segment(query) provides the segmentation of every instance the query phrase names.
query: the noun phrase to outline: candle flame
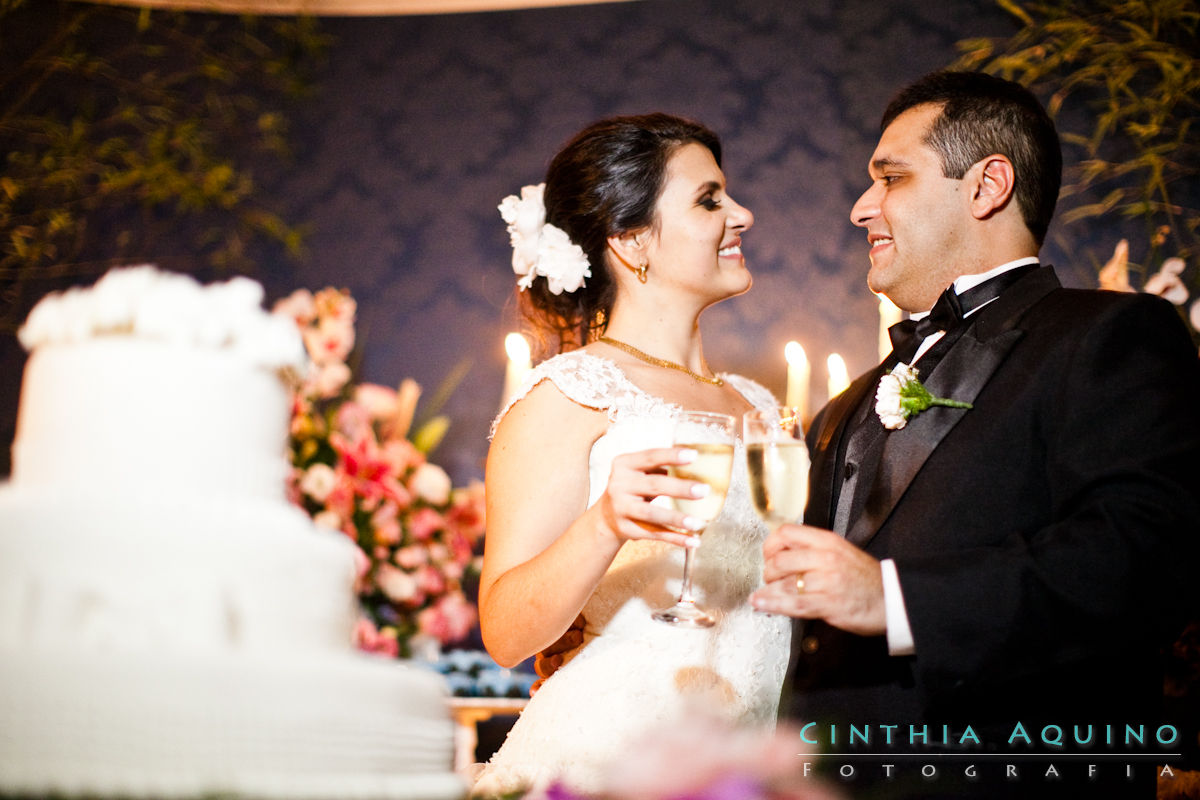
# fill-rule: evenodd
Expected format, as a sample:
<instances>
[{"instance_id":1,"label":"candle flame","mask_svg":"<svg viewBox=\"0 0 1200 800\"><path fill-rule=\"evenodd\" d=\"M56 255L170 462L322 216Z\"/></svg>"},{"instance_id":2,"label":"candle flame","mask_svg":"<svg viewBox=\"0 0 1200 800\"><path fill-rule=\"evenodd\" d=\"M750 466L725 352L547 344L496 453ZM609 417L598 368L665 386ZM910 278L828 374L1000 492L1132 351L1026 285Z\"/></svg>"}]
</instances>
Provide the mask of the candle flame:
<instances>
[{"instance_id":1,"label":"candle flame","mask_svg":"<svg viewBox=\"0 0 1200 800\"><path fill-rule=\"evenodd\" d=\"M509 359L515 362L524 364L529 362L531 357L531 348L526 338L521 333L513 332L507 335L505 339L505 349Z\"/></svg>"},{"instance_id":2,"label":"candle flame","mask_svg":"<svg viewBox=\"0 0 1200 800\"><path fill-rule=\"evenodd\" d=\"M829 392L831 398L845 390L850 384L847 367L843 358L838 353L831 353L827 359L827 366L829 377Z\"/></svg>"},{"instance_id":3,"label":"candle flame","mask_svg":"<svg viewBox=\"0 0 1200 800\"><path fill-rule=\"evenodd\" d=\"M785 346L784 353L787 364L794 366L801 366L807 363L808 359L806 353L801 345L797 341L791 340Z\"/></svg>"}]
</instances>

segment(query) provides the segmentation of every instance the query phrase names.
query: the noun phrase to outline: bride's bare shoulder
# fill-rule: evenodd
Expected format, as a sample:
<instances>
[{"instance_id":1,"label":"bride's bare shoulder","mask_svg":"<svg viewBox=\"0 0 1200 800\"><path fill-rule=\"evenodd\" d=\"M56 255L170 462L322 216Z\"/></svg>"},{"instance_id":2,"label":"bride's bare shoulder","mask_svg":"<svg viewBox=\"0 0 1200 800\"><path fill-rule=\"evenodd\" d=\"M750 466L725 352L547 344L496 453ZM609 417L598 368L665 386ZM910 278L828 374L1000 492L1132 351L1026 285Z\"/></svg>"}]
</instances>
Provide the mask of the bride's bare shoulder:
<instances>
[{"instance_id":1,"label":"bride's bare shoulder","mask_svg":"<svg viewBox=\"0 0 1200 800\"><path fill-rule=\"evenodd\" d=\"M492 439L493 448L519 442L525 446L539 447L556 443L593 442L602 435L609 422L605 410L580 403L577 399L570 397L552 380L548 378L538 382L519 399L512 404L497 422Z\"/></svg>"}]
</instances>

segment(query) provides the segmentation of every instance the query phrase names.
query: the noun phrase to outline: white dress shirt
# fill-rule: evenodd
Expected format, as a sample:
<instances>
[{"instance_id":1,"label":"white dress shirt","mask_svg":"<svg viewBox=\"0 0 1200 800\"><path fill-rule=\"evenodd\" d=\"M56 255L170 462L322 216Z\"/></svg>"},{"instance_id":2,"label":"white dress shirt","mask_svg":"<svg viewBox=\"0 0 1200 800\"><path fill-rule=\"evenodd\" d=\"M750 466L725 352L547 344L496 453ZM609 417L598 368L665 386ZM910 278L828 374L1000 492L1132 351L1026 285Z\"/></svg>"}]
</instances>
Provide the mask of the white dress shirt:
<instances>
[{"instance_id":1,"label":"white dress shirt","mask_svg":"<svg viewBox=\"0 0 1200 800\"><path fill-rule=\"evenodd\" d=\"M881 566L886 618L886 631L889 654L896 657L915 654L915 645L905 606L897 569L892 559L882 559ZM960 294L1003 273L1022 266L1039 263L1038 257L1026 257L1003 264L987 272L961 276L953 282L955 293ZM913 359L914 364L944 335L944 331L938 331L923 339ZM922 319L931 312L927 311L910 315L912 319ZM969 317L992 300L968 312L965 316Z\"/></svg>"}]
</instances>

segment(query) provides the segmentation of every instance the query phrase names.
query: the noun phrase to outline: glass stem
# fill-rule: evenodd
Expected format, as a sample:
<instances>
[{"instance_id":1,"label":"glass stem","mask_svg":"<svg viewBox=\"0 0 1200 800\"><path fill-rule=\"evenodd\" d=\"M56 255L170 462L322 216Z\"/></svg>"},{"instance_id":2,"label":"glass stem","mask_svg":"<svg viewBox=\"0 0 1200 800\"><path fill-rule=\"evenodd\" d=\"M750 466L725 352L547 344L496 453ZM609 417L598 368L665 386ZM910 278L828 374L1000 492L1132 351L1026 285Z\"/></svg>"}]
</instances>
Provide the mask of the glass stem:
<instances>
[{"instance_id":1,"label":"glass stem","mask_svg":"<svg viewBox=\"0 0 1200 800\"><path fill-rule=\"evenodd\" d=\"M679 600L679 604L694 605L695 603L692 587L692 560L695 547L686 547L684 555L683 576Z\"/></svg>"}]
</instances>

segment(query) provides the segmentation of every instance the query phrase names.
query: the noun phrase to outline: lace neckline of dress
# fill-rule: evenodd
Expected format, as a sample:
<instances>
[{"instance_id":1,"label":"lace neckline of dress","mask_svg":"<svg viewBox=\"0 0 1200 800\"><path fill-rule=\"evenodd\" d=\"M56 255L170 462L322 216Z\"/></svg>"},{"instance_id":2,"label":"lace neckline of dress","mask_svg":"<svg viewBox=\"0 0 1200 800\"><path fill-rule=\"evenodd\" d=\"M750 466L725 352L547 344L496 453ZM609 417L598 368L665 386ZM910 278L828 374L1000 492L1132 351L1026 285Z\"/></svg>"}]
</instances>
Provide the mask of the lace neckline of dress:
<instances>
[{"instance_id":1,"label":"lace neckline of dress","mask_svg":"<svg viewBox=\"0 0 1200 800\"><path fill-rule=\"evenodd\" d=\"M491 435L512 406L544 380L551 380L562 393L575 402L599 411L606 411L611 418L635 411L660 416L673 416L686 410L683 406L650 393L635 384L618 364L610 358L582 350L573 350L547 359L536 366L493 421ZM735 374L718 372L753 409L776 405L774 398L768 390L751 380Z\"/></svg>"},{"instance_id":2,"label":"lace neckline of dress","mask_svg":"<svg viewBox=\"0 0 1200 800\"><path fill-rule=\"evenodd\" d=\"M651 393L634 383L618 363L607 357L583 350L575 350L561 354L539 364L535 372L557 360L574 360L585 364L590 361L602 373L607 370L609 378L615 381L616 385L611 387L614 395L608 399L613 401L604 410L615 410L617 391L629 392L643 402L648 402L668 411L673 415L689 410L683 406ZM778 405L770 392L751 380L735 374L726 372L714 372L716 376L726 381L753 410ZM548 372L534 380L540 380L550 376ZM530 386L517 394L518 398L529 390Z\"/></svg>"}]
</instances>

